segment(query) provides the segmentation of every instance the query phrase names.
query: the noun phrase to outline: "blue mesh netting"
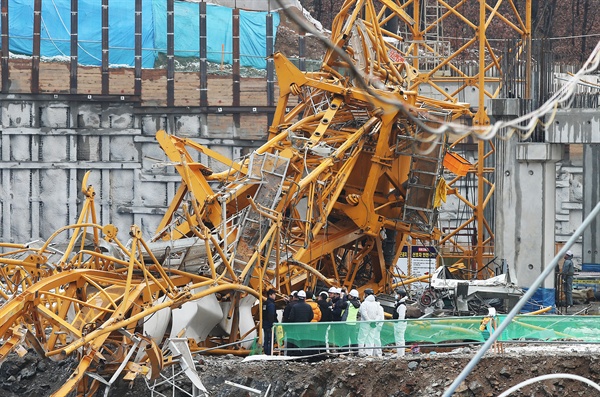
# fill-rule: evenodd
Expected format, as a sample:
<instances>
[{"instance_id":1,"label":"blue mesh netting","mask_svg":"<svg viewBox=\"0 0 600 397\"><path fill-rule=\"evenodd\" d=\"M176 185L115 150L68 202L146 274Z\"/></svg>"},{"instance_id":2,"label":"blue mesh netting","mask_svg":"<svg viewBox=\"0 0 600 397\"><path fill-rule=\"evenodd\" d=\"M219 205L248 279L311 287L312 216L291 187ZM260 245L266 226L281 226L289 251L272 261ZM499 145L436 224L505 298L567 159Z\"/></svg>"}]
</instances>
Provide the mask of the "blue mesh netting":
<instances>
[{"instance_id":1,"label":"blue mesh netting","mask_svg":"<svg viewBox=\"0 0 600 397\"><path fill-rule=\"evenodd\" d=\"M42 2L41 43L41 57L70 57L71 0L50 0ZM110 65L134 66L135 18L134 1L109 2L109 61ZM97 66L101 64L102 55L101 40L101 2L97 0L79 0L78 5L79 18L78 31L79 42L78 59L79 64ZM144 68L152 68L160 52L166 52L166 0L161 0L143 1L142 14L142 64ZM266 68L266 33L266 12L257 12L240 11L240 65L261 68ZM231 63L232 54L232 9L210 4L207 7L207 31L208 61L221 63L222 55L225 63ZM175 2L175 52L178 57L199 57L199 7L197 3ZM33 47L33 2L29 0L9 0L9 48L11 53L31 55ZM273 38L279 24L279 14L273 14Z\"/></svg>"}]
</instances>

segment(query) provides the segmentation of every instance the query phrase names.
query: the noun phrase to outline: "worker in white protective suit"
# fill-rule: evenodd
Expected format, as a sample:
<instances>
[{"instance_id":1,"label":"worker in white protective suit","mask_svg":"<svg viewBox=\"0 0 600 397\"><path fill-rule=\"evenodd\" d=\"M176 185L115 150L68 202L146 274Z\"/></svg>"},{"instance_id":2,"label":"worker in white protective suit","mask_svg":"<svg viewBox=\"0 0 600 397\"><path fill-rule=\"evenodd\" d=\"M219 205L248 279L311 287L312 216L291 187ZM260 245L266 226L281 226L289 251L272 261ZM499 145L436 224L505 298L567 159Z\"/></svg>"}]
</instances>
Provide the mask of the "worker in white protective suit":
<instances>
[{"instance_id":1,"label":"worker in white protective suit","mask_svg":"<svg viewBox=\"0 0 600 397\"><path fill-rule=\"evenodd\" d=\"M369 323L363 323L361 331L364 331L364 351L365 355L378 356L382 355L380 336L381 329L383 325L384 315L384 311L379 302L377 302L372 289L365 289L365 298L360 307L360 311L361 321L366 321Z\"/></svg>"},{"instance_id":2,"label":"worker in white protective suit","mask_svg":"<svg viewBox=\"0 0 600 397\"><path fill-rule=\"evenodd\" d=\"M407 295L405 291L401 289L398 289L395 296L396 302L392 318L396 321L394 324L394 328L395 342L397 347L396 351L397 357L404 356L405 354L405 333L407 326L405 319L406 317L406 305Z\"/></svg>"}]
</instances>

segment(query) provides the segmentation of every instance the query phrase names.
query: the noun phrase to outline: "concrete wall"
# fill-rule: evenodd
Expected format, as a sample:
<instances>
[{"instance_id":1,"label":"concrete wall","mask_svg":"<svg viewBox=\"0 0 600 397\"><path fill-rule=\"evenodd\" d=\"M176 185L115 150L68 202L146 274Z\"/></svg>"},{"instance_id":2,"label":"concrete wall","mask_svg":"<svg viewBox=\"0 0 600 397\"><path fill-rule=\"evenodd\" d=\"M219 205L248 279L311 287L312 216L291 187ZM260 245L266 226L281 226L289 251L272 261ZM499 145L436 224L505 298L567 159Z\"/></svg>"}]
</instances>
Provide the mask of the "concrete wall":
<instances>
[{"instance_id":1,"label":"concrete wall","mask_svg":"<svg viewBox=\"0 0 600 397\"><path fill-rule=\"evenodd\" d=\"M237 124L231 115L181 114L156 112L144 113L133 103L113 103L63 102L3 99L0 103L1 122L0 145L0 215L0 241L22 243L38 239L47 239L56 229L77 221L84 197L80 191L83 177L88 170L92 171L88 182L96 191L96 202L99 224L113 223L119 228L119 238L126 242L129 229L132 224L140 226L146 238L152 236L180 182L180 177L168 163L154 136L159 129L165 129L170 133L191 137L230 158L238 158L262 143L267 135L267 115L243 114ZM220 164L213 164L205 158L200 158L216 171L225 168Z\"/></svg>"}]
</instances>

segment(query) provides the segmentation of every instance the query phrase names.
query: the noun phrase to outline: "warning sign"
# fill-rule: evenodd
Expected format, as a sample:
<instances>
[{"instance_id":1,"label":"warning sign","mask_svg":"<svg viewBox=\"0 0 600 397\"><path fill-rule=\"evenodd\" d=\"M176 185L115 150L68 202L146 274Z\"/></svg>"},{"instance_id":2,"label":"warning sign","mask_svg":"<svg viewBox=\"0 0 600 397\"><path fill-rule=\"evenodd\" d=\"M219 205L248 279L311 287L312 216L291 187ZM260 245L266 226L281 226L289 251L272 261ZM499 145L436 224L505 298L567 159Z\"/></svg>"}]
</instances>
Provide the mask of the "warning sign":
<instances>
[{"instance_id":1,"label":"warning sign","mask_svg":"<svg viewBox=\"0 0 600 397\"><path fill-rule=\"evenodd\" d=\"M394 49L389 49L388 52L388 56L392 62L399 63L404 63L405 61L405 59L402 54L398 51Z\"/></svg>"}]
</instances>

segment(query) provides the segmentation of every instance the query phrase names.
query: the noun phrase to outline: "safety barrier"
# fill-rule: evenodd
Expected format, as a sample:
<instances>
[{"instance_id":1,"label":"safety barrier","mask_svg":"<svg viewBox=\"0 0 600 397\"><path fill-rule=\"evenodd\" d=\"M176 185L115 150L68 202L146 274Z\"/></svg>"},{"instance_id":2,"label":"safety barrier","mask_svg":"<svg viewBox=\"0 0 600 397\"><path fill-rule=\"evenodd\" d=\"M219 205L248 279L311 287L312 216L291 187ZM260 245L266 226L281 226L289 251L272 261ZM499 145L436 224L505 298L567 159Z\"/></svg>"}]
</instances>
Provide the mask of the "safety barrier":
<instances>
[{"instance_id":1,"label":"safety barrier","mask_svg":"<svg viewBox=\"0 0 600 397\"><path fill-rule=\"evenodd\" d=\"M484 316L476 317L455 317L378 321L374 322L284 323L275 324L273 335L274 351L282 351L294 355L313 354L323 352L333 353L351 350L358 352L375 348L385 348L408 347L415 345L447 346L484 343L493 330L485 326ZM581 343L600 343L600 316L593 316L523 315L515 317L499 338L499 342L521 342L525 341L546 342L567 341ZM498 326L507 317L499 314L496 318ZM402 342L401 332L405 336Z\"/></svg>"}]
</instances>

